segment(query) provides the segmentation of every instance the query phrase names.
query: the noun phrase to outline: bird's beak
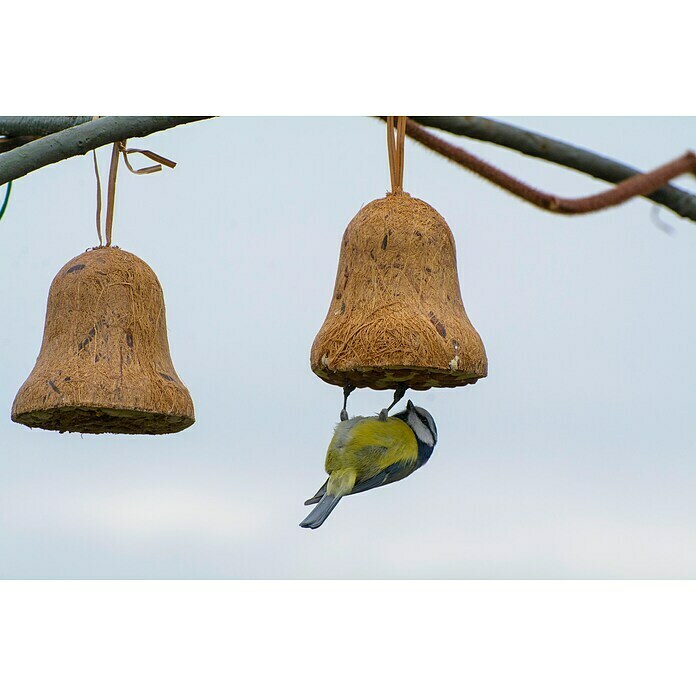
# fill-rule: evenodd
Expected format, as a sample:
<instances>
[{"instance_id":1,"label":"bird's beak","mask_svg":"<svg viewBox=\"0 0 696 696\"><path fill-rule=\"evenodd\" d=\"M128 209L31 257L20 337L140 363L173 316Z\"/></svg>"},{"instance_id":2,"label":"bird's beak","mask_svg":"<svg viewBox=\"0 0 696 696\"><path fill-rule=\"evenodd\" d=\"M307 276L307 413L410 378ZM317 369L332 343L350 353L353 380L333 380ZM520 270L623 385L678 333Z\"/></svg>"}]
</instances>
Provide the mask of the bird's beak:
<instances>
[{"instance_id":1,"label":"bird's beak","mask_svg":"<svg viewBox=\"0 0 696 696\"><path fill-rule=\"evenodd\" d=\"M416 408L411 400L408 400L407 405L407 410L412 411Z\"/></svg>"}]
</instances>

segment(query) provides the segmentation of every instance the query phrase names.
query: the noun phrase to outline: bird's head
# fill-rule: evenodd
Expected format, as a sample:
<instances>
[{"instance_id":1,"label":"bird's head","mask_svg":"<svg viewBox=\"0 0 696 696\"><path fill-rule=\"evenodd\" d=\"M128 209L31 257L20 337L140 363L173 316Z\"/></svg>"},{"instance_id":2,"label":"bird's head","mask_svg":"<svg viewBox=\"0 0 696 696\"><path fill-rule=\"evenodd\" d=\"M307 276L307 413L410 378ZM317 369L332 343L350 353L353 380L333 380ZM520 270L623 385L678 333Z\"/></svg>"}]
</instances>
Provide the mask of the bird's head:
<instances>
[{"instance_id":1,"label":"bird's head","mask_svg":"<svg viewBox=\"0 0 696 696\"><path fill-rule=\"evenodd\" d=\"M420 453L429 457L437 442L437 428L433 418L429 412L423 408L415 406L409 399L406 410L394 415L406 423L413 431L418 442Z\"/></svg>"}]
</instances>

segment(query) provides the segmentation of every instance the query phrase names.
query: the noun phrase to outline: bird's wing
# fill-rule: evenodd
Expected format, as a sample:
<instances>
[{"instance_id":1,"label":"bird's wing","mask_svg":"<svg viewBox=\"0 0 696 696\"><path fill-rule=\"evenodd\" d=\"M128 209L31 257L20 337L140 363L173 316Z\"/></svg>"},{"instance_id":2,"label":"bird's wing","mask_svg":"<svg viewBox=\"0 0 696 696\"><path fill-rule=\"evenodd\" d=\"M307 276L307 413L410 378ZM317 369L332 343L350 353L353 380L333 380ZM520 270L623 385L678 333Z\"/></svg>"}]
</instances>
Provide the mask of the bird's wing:
<instances>
[{"instance_id":1,"label":"bird's wing","mask_svg":"<svg viewBox=\"0 0 696 696\"><path fill-rule=\"evenodd\" d=\"M362 492L391 483L401 480L414 471L417 467L412 461L406 462L398 462L393 464L374 476L361 482L357 482L349 495L351 495Z\"/></svg>"},{"instance_id":2,"label":"bird's wing","mask_svg":"<svg viewBox=\"0 0 696 696\"><path fill-rule=\"evenodd\" d=\"M326 470L330 473L334 470L349 466L356 467L359 481L369 479L381 473L393 464L409 461L418 461L418 446L413 430L400 419L390 418L386 422L380 421L375 417L364 419L353 427L341 447L331 448L327 454Z\"/></svg>"},{"instance_id":3,"label":"bird's wing","mask_svg":"<svg viewBox=\"0 0 696 696\"><path fill-rule=\"evenodd\" d=\"M357 492L380 485L384 485L388 476L387 469L360 484L356 484L351 494ZM361 448L360 452L361 456L376 459L384 455L389 449L385 447L378 447L369 445ZM310 498L305 501L303 505L310 505L317 504L327 492L328 478L317 492ZM370 481L375 482L370 485L365 487ZM357 485L361 488L356 490ZM376 481L381 478L381 482ZM390 480L399 480L394 478Z\"/></svg>"},{"instance_id":4,"label":"bird's wing","mask_svg":"<svg viewBox=\"0 0 696 696\"><path fill-rule=\"evenodd\" d=\"M326 469L330 474L345 468L354 468L358 479L350 494L361 492L402 479L417 467L418 449L416 438L411 428L398 418L389 418L386 422L374 417L345 420L336 426L334 436L327 452ZM327 491L328 479L314 496L305 501L305 506L319 503Z\"/></svg>"},{"instance_id":5,"label":"bird's wing","mask_svg":"<svg viewBox=\"0 0 696 696\"><path fill-rule=\"evenodd\" d=\"M326 492L328 483L328 479L317 492L314 496L304 502L304 505L310 505L315 504L319 502Z\"/></svg>"},{"instance_id":6,"label":"bird's wing","mask_svg":"<svg viewBox=\"0 0 696 696\"><path fill-rule=\"evenodd\" d=\"M351 495L369 490L401 480L418 468L418 465L411 462L397 462L374 476L364 481L356 483L352 491L347 495ZM304 505L312 505L318 503L326 493L328 483L328 479L312 498L305 501Z\"/></svg>"}]
</instances>

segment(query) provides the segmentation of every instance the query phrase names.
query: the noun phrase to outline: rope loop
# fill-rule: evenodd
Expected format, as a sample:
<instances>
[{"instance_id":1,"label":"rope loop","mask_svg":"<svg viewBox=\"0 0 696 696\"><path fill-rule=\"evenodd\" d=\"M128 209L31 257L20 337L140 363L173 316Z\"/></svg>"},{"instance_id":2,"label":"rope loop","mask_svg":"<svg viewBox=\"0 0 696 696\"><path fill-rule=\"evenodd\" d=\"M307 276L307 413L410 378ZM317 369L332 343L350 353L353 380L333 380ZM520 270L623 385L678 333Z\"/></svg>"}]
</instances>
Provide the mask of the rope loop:
<instances>
[{"instance_id":1,"label":"rope loop","mask_svg":"<svg viewBox=\"0 0 696 696\"><path fill-rule=\"evenodd\" d=\"M406 130L406 116L387 116L387 142L392 193L399 193L403 192L404 159L404 145Z\"/></svg>"},{"instance_id":2,"label":"rope loop","mask_svg":"<svg viewBox=\"0 0 696 696\"><path fill-rule=\"evenodd\" d=\"M96 222L99 246L111 247L112 242L112 234L117 175L119 156L122 155L125 165L131 173L138 175L150 174L162 171L162 165L171 168L177 166L175 162L149 150L133 148L128 148L126 140L114 142L112 147L107 192L106 218L105 225L105 233L103 238L101 224L102 200L102 190L96 153L93 149L94 166L97 184L97 199ZM135 169L130 163L128 155L136 153L142 154L157 164ZM93 117L94 121L99 117Z\"/></svg>"}]
</instances>

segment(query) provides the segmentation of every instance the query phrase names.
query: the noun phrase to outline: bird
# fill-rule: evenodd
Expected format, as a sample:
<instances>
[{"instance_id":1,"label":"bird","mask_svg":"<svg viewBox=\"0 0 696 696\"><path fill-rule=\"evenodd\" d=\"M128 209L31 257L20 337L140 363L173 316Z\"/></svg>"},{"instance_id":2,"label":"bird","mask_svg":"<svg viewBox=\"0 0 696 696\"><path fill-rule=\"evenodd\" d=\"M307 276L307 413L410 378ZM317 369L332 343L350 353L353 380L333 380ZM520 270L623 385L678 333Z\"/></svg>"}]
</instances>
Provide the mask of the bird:
<instances>
[{"instance_id":1,"label":"bird","mask_svg":"<svg viewBox=\"0 0 696 696\"><path fill-rule=\"evenodd\" d=\"M346 418L337 424L326 454L325 469L330 476L313 497L305 501L305 505L317 504L310 514L300 523L300 527L315 529L321 526L343 496L362 492L398 481L408 476L425 464L429 459L437 442L437 429L433 418L428 411L409 400L405 410L390 417L386 408L376 416Z\"/></svg>"}]
</instances>

